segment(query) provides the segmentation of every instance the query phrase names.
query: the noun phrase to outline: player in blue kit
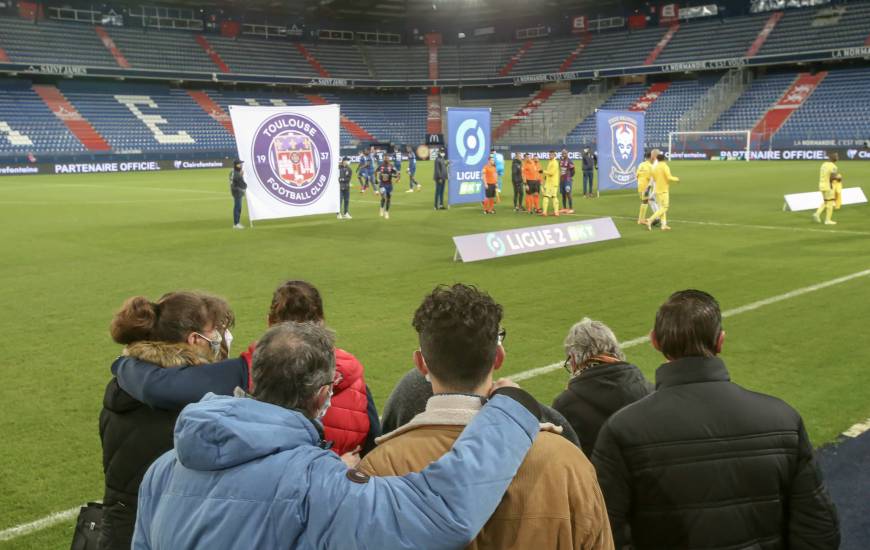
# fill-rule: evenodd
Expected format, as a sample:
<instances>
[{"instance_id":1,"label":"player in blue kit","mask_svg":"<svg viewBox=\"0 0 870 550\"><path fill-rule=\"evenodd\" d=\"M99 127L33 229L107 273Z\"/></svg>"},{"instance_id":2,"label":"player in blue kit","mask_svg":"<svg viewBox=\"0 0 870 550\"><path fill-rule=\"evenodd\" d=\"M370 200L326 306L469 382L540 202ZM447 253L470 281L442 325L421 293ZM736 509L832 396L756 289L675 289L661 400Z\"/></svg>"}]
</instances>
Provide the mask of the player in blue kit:
<instances>
[{"instance_id":1,"label":"player in blue kit","mask_svg":"<svg viewBox=\"0 0 870 550\"><path fill-rule=\"evenodd\" d=\"M380 216L389 219L389 214L394 181L398 179L399 174L394 166L393 168L390 157L384 157L384 163L377 169L376 178L380 186L379 191L381 195L380 206Z\"/></svg>"},{"instance_id":2,"label":"player in blue kit","mask_svg":"<svg viewBox=\"0 0 870 550\"><path fill-rule=\"evenodd\" d=\"M367 190L370 182L369 169L369 160L364 151L360 151L357 173L358 182L360 185L360 192L363 193Z\"/></svg>"},{"instance_id":3,"label":"player in blue kit","mask_svg":"<svg viewBox=\"0 0 870 550\"><path fill-rule=\"evenodd\" d=\"M406 154L408 163L407 172L409 176L409 184L410 188L407 192L420 191L422 187L415 178L417 162L416 155L411 147L407 145L406 150Z\"/></svg>"}]
</instances>

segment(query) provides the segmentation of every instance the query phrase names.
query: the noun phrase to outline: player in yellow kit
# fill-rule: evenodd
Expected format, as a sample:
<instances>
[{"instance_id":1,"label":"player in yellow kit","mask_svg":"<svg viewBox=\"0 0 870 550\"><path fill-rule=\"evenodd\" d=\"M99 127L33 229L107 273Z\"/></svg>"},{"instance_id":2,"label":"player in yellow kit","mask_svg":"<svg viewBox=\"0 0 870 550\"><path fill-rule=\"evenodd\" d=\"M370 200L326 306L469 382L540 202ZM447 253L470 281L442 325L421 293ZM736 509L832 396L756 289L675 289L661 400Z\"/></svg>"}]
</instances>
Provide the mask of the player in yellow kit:
<instances>
[{"instance_id":1,"label":"player in yellow kit","mask_svg":"<svg viewBox=\"0 0 870 550\"><path fill-rule=\"evenodd\" d=\"M670 182L678 182L679 178L672 175L664 155L660 153L657 156L657 162L651 173L655 184L655 194L659 209L649 218L644 222L648 230L651 230L653 222L657 219L661 219L662 224L661 229L665 231L672 229L667 224L667 213L669 209L669 188Z\"/></svg>"},{"instance_id":2,"label":"player in yellow kit","mask_svg":"<svg viewBox=\"0 0 870 550\"><path fill-rule=\"evenodd\" d=\"M835 199L835 204L834 209L839 210L842 205L843 177L842 173L838 170L837 174L832 183L832 187L834 191Z\"/></svg>"},{"instance_id":3,"label":"player in yellow kit","mask_svg":"<svg viewBox=\"0 0 870 550\"><path fill-rule=\"evenodd\" d=\"M638 167L636 173L639 197L641 204L637 223L642 225L645 224L646 215L649 201L649 194L648 194L653 167L653 162L656 158L658 153L658 149L653 149L650 154Z\"/></svg>"},{"instance_id":4,"label":"player in yellow kit","mask_svg":"<svg viewBox=\"0 0 870 550\"><path fill-rule=\"evenodd\" d=\"M824 210L825 214L825 219L824 224L829 225L834 225L838 222L832 221L832 216L836 201L836 192L834 188L834 183L839 179L838 169L835 163L839 160L837 151L828 151L827 155L829 160L823 163L820 170L819 188L823 197L823 204L816 210L812 216L817 223L821 223L820 215ZM840 183L840 191L843 185Z\"/></svg>"},{"instance_id":5,"label":"player in yellow kit","mask_svg":"<svg viewBox=\"0 0 870 550\"><path fill-rule=\"evenodd\" d=\"M552 201L555 216L559 216L559 201L558 197L560 177L560 164L555 151L550 151L549 156L549 161L544 171L543 199L542 204L542 216L548 216L548 203Z\"/></svg>"}]
</instances>

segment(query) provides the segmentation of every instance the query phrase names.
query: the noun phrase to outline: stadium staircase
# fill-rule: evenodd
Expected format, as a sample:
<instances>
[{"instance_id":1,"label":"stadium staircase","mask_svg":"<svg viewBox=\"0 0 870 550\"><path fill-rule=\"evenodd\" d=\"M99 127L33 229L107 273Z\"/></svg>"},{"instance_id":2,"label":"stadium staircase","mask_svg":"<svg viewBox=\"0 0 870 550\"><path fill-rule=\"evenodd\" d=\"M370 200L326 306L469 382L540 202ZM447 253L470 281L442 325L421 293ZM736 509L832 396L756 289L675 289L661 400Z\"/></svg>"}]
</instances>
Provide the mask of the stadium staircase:
<instances>
[{"instance_id":1,"label":"stadium staircase","mask_svg":"<svg viewBox=\"0 0 870 550\"><path fill-rule=\"evenodd\" d=\"M571 51L569 55L563 60L559 67L559 72L563 72L568 71L575 61L587 47L591 41L591 34L584 32L580 42L575 49Z\"/></svg>"},{"instance_id":2,"label":"stadium staircase","mask_svg":"<svg viewBox=\"0 0 870 550\"><path fill-rule=\"evenodd\" d=\"M519 49L499 71L498 76L504 77L509 75L514 67L532 46L534 42L528 40L523 43Z\"/></svg>"},{"instance_id":3,"label":"stadium staircase","mask_svg":"<svg viewBox=\"0 0 870 550\"><path fill-rule=\"evenodd\" d=\"M367 76L370 78L375 78L376 76L374 65L373 65L366 46L365 47L365 43L357 39L355 42L367 70Z\"/></svg>"},{"instance_id":4,"label":"stadium staircase","mask_svg":"<svg viewBox=\"0 0 870 550\"><path fill-rule=\"evenodd\" d=\"M784 16L783 12L779 11L773 13L766 22L747 51L745 55L748 58L753 57L759 52L770 35L774 30L780 20Z\"/></svg>"},{"instance_id":5,"label":"stadium staircase","mask_svg":"<svg viewBox=\"0 0 870 550\"><path fill-rule=\"evenodd\" d=\"M650 65L656 61L656 60L674 37L680 27L678 22L670 25L666 33L662 37L644 61L644 65Z\"/></svg>"},{"instance_id":6,"label":"stadium staircase","mask_svg":"<svg viewBox=\"0 0 870 550\"><path fill-rule=\"evenodd\" d=\"M355 122L343 114L342 113L340 122L341 126L353 136L361 141L366 141L370 142L377 141L375 137ZM328 99L316 94L305 94L305 98L314 105L325 105L331 103Z\"/></svg>"},{"instance_id":7,"label":"stadium staircase","mask_svg":"<svg viewBox=\"0 0 870 550\"><path fill-rule=\"evenodd\" d=\"M631 111L642 112L647 111L654 102L658 100L660 96L666 92L671 85L671 82L659 82L651 85L642 96L635 101L632 105L627 108Z\"/></svg>"},{"instance_id":8,"label":"stadium staircase","mask_svg":"<svg viewBox=\"0 0 870 550\"><path fill-rule=\"evenodd\" d=\"M521 108L512 116L499 124L493 132L493 141L499 141L513 127L521 123L522 121L527 119L553 95L554 91L552 88L544 88L539 91Z\"/></svg>"},{"instance_id":9,"label":"stadium staircase","mask_svg":"<svg viewBox=\"0 0 870 550\"><path fill-rule=\"evenodd\" d=\"M767 140L777 133L795 111L799 109L828 75L826 71L822 71L816 74L801 73L777 101L761 118L752 129L753 133L759 135L763 140Z\"/></svg>"},{"instance_id":10,"label":"stadium staircase","mask_svg":"<svg viewBox=\"0 0 870 550\"><path fill-rule=\"evenodd\" d=\"M230 116L226 111L205 92L194 90L187 90L188 94L202 109L206 113L213 119L224 127L233 136L234 132Z\"/></svg>"},{"instance_id":11,"label":"stadium staircase","mask_svg":"<svg viewBox=\"0 0 870 550\"><path fill-rule=\"evenodd\" d=\"M57 118L61 120L73 135L90 151L111 151L111 146L77 110L55 86L47 85L33 85L33 89Z\"/></svg>"},{"instance_id":12,"label":"stadium staircase","mask_svg":"<svg viewBox=\"0 0 870 550\"><path fill-rule=\"evenodd\" d=\"M330 74L318 61L301 42L296 42L295 47L317 73L320 77L329 78Z\"/></svg>"},{"instance_id":13,"label":"stadium staircase","mask_svg":"<svg viewBox=\"0 0 870 550\"><path fill-rule=\"evenodd\" d=\"M205 36L201 35L197 35L195 39L196 41L222 73L230 73L231 71L228 65L223 60L216 50L214 50Z\"/></svg>"},{"instance_id":14,"label":"stadium staircase","mask_svg":"<svg viewBox=\"0 0 870 550\"><path fill-rule=\"evenodd\" d=\"M728 71L705 94L698 98L694 105L681 116L677 123L677 131L707 131L716 120L726 111L731 108L742 95L752 81L752 73L744 68L736 68Z\"/></svg>"},{"instance_id":15,"label":"stadium staircase","mask_svg":"<svg viewBox=\"0 0 870 550\"><path fill-rule=\"evenodd\" d=\"M119 67L124 68L130 68L130 64L103 27L98 25L94 27L96 33L105 47L112 55Z\"/></svg>"}]
</instances>

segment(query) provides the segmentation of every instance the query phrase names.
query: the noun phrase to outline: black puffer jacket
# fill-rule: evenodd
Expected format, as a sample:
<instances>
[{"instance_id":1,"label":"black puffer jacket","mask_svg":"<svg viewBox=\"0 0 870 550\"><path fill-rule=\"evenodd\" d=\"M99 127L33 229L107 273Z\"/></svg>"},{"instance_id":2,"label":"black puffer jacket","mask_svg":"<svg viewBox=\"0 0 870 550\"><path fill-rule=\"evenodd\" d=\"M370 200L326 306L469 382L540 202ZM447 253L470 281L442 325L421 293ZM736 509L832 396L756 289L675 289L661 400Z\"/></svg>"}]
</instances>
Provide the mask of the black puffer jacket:
<instances>
[{"instance_id":1,"label":"black puffer jacket","mask_svg":"<svg viewBox=\"0 0 870 550\"><path fill-rule=\"evenodd\" d=\"M100 416L100 433L103 446L103 464L105 475L105 487L102 530L100 541L100 550L130 549L135 524L139 486L149 466L160 456L173 447L173 430L178 411L163 411L151 408L134 399L118 386L117 380L113 378L107 386L104 398L104 406Z\"/></svg>"},{"instance_id":2,"label":"black puffer jacket","mask_svg":"<svg viewBox=\"0 0 870 550\"><path fill-rule=\"evenodd\" d=\"M813 457L813 450L799 414L779 399L747 390L733 383L723 362L718 358L684 358L661 366L656 373L656 392L614 414L600 430L592 459L604 494L617 548L630 544L636 549L658 548L781 549L837 549L840 543L837 515Z\"/></svg>"},{"instance_id":3,"label":"black puffer jacket","mask_svg":"<svg viewBox=\"0 0 870 550\"><path fill-rule=\"evenodd\" d=\"M120 387L115 377L106 386L103 407L100 416L100 434L103 450L103 465L105 477L105 492L103 502L103 521L100 542L100 550L130 550L135 524L139 486L147 470L156 459L173 447L173 432L178 410L170 411L154 409L136 400ZM175 367L187 365L198 365L208 362L208 358L202 356L199 350L185 344L172 344L157 342L141 342L127 347L126 355L166 367Z\"/></svg>"},{"instance_id":4,"label":"black puffer jacket","mask_svg":"<svg viewBox=\"0 0 870 550\"><path fill-rule=\"evenodd\" d=\"M556 397L552 406L566 418L578 435L583 452L590 458L600 428L611 415L625 406L645 397L652 391L652 387L638 367L632 364L621 362L613 364L603 364L587 368L570 380L566 390Z\"/></svg>"}]
</instances>

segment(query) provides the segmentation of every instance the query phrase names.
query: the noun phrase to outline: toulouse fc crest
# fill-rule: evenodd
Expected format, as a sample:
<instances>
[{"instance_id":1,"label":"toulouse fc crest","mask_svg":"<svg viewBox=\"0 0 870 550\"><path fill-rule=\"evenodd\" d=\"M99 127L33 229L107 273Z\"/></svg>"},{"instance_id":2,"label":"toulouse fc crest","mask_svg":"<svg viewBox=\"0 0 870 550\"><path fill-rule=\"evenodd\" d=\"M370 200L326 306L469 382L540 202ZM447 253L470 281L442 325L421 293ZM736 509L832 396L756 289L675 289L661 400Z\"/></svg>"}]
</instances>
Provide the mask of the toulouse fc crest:
<instances>
[{"instance_id":1,"label":"toulouse fc crest","mask_svg":"<svg viewBox=\"0 0 870 550\"><path fill-rule=\"evenodd\" d=\"M253 169L260 184L274 197L280 201L290 205L303 206L316 202L322 195L329 181L332 163L332 153L327 139L319 126L308 117L293 112L271 116L261 124L254 135L252 149Z\"/></svg>"},{"instance_id":2,"label":"toulouse fc crest","mask_svg":"<svg viewBox=\"0 0 870 550\"><path fill-rule=\"evenodd\" d=\"M610 175L612 181L621 185L626 185L635 181L635 173L638 157L638 130L636 121L630 117L620 115L608 119L608 124L610 128L611 140L612 163Z\"/></svg>"}]
</instances>

